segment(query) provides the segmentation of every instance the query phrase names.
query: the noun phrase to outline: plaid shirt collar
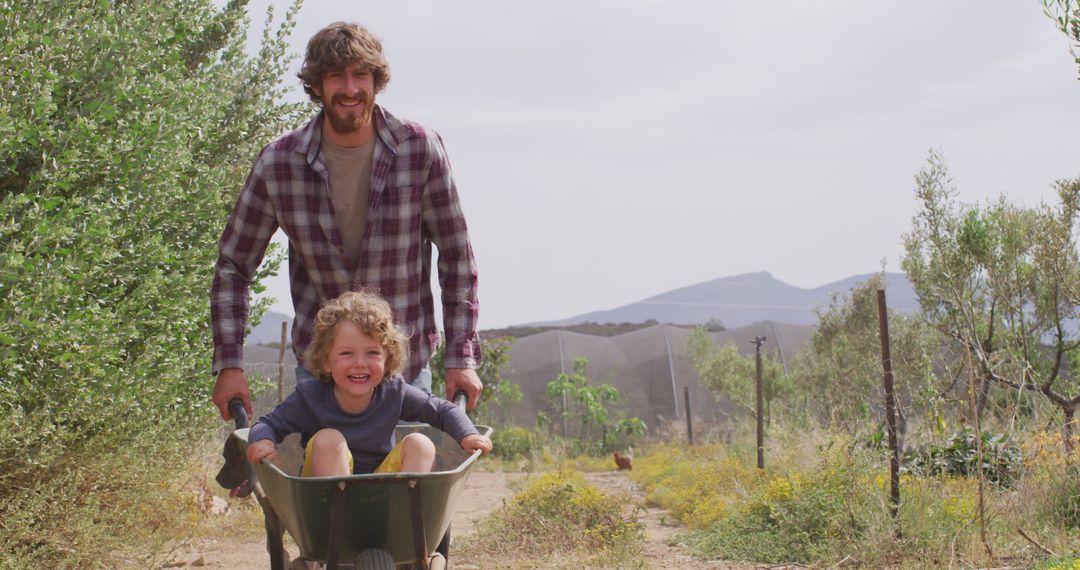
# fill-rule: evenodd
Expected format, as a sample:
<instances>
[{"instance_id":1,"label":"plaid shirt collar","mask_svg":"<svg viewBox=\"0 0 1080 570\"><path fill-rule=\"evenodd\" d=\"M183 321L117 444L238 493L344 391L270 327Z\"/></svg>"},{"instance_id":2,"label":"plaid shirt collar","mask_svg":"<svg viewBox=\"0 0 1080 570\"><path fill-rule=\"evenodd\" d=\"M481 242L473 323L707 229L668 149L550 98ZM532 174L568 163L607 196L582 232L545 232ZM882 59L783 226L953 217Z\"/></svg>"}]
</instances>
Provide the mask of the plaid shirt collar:
<instances>
[{"instance_id":1,"label":"plaid shirt collar","mask_svg":"<svg viewBox=\"0 0 1080 570\"><path fill-rule=\"evenodd\" d=\"M386 176L379 175L379 171L386 172L397 155L398 141L403 139L407 135L400 130L409 128L378 106L374 106L372 119L375 125L375 135L381 144L376 144L372 163L377 172L373 177L369 192L378 196L385 190ZM305 154L308 165L324 180L330 180L321 151L325 110L321 111L301 129L293 140L293 150ZM343 248L343 241L338 228L336 219L331 215L318 216L319 224L328 238L335 247ZM327 193L326 200L330 199Z\"/></svg>"}]
</instances>

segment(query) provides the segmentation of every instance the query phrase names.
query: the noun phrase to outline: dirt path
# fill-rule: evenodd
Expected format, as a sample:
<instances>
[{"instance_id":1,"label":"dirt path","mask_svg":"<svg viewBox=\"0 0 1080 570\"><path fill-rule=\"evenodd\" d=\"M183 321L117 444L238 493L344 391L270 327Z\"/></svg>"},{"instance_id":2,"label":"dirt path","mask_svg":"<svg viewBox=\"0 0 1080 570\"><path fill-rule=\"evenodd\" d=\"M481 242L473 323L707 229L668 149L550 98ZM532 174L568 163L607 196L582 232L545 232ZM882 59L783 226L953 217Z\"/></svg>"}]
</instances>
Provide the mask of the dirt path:
<instances>
[{"instance_id":1,"label":"dirt path","mask_svg":"<svg viewBox=\"0 0 1080 570\"><path fill-rule=\"evenodd\" d=\"M235 570L263 570L269 567L263 534L258 523L262 519L252 511L253 505L236 506L228 513L219 515L222 531L211 537L192 540L176 549L162 568L227 568ZM664 523L664 510L646 507L642 491L621 472L586 473L587 480L606 492L625 494L642 507L638 517L646 526L646 541L642 555L647 566L658 569L752 569L754 565L743 565L694 559L685 545L669 543L681 528ZM512 497L517 488L516 483L529 477L528 473L474 472L469 475L464 492L468 499L460 502L452 523L455 538L463 538L476 532L477 523ZM477 570L476 566L470 565L466 552L457 556L451 551L450 568L461 570ZM295 546L286 541L291 556L297 556ZM230 527L242 526L247 530L227 531ZM230 526L229 517L235 519Z\"/></svg>"},{"instance_id":2,"label":"dirt path","mask_svg":"<svg viewBox=\"0 0 1080 570\"><path fill-rule=\"evenodd\" d=\"M585 474L586 479L592 484L610 494L623 493L633 498L640 507L639 519L646 527L646 540L642 552L643 559L653 569L726 569L733 570L752 569L756 566L720 561L702 561L691 556L688 546L675 542L676 535L685 529L679 525L667 523L670 518L663 509L646 506L643 490L629 479L625 472L598 472Z\"/></svg>"}]
</instances>

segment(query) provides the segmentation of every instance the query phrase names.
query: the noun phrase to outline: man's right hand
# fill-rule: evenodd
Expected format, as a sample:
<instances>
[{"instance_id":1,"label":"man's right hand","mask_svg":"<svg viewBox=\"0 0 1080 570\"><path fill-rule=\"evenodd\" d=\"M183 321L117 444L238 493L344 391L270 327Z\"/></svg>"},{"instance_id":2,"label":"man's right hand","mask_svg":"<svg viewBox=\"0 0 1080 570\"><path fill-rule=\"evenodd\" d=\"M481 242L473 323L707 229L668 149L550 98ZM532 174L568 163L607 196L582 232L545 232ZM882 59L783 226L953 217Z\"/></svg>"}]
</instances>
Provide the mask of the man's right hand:
<instances>
[{"instance_id":1,"label":"man's right hand","mask_svg":"<svg viewBox=\"0 0 1080 570\"><path fill-rule=\"evenodd\" d=\"M239 368L224 368L218 373L212 397L212 401L219 410L222 420L227 421L232 420L232 415L228 408L229 402L234 398L239 397L242 401L249 418L253 417L253 411L250 401L248 386L243 370Z\"/></svg>"}]
</instances>

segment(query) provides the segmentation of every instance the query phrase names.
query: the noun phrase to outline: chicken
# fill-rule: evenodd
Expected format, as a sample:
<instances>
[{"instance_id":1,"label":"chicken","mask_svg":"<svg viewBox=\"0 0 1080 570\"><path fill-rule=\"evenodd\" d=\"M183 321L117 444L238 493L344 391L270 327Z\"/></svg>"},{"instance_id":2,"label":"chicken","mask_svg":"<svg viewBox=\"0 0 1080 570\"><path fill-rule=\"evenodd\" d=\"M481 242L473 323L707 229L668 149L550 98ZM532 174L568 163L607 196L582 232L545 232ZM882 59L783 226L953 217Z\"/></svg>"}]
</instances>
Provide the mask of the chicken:
<instances>
[{"instance_id":1,"label":"chicken","mask_svg":"<svg viewBox=\"0 0 1080 570\"><path fill-rule=\"evenodd\" d=\"M616 464L619 470L632 470L632 448L628 448L626 455L620 453L619 451L614 451L613 456Z\"/></svg>"}]
</instances>

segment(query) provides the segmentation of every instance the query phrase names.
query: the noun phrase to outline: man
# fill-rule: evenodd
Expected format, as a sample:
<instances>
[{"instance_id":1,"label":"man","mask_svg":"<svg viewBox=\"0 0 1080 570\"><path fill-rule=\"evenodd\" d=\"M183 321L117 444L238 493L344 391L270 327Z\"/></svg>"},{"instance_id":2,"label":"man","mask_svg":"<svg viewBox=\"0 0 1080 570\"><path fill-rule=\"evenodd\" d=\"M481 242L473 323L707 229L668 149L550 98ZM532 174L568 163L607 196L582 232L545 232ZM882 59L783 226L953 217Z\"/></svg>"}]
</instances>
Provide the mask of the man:
<instances>
[{"instance_id":1,"label":"man","mask_svg":"<svg viewBox=\"0 0 1080 570\"><path fill-rule=\"evenodd\" d=\"M212 399L226 421L231 417L227 403L238 396L251 416L248 385L242 369L242 347L249 300L249 287L273 234L280 226L288 237L291 294L296 315L292 333L293 350L298 359L313 337L314 317L321 305L345 292L365 288L379 293L394 307L395 319L409 335L409 357L403 376L415 386L431 391L429 361L439 340L430 285L432 243L439 249L438 268L444 317L447 397L464 389L471 410L483 387L475 371L481 355L476 327L478 313L476 265L445 150L438 135L415 123L397 118L375 103L375 97L388 83L390 74L380 41L360 25L337 22L323 29L309 40L304 65L298 75L307 94L323 108L308 124L265 146L255 162L223 232L211 297L216 382ZM311 373L298 365L298 381Z\"/></svg>"}]
</instances>

